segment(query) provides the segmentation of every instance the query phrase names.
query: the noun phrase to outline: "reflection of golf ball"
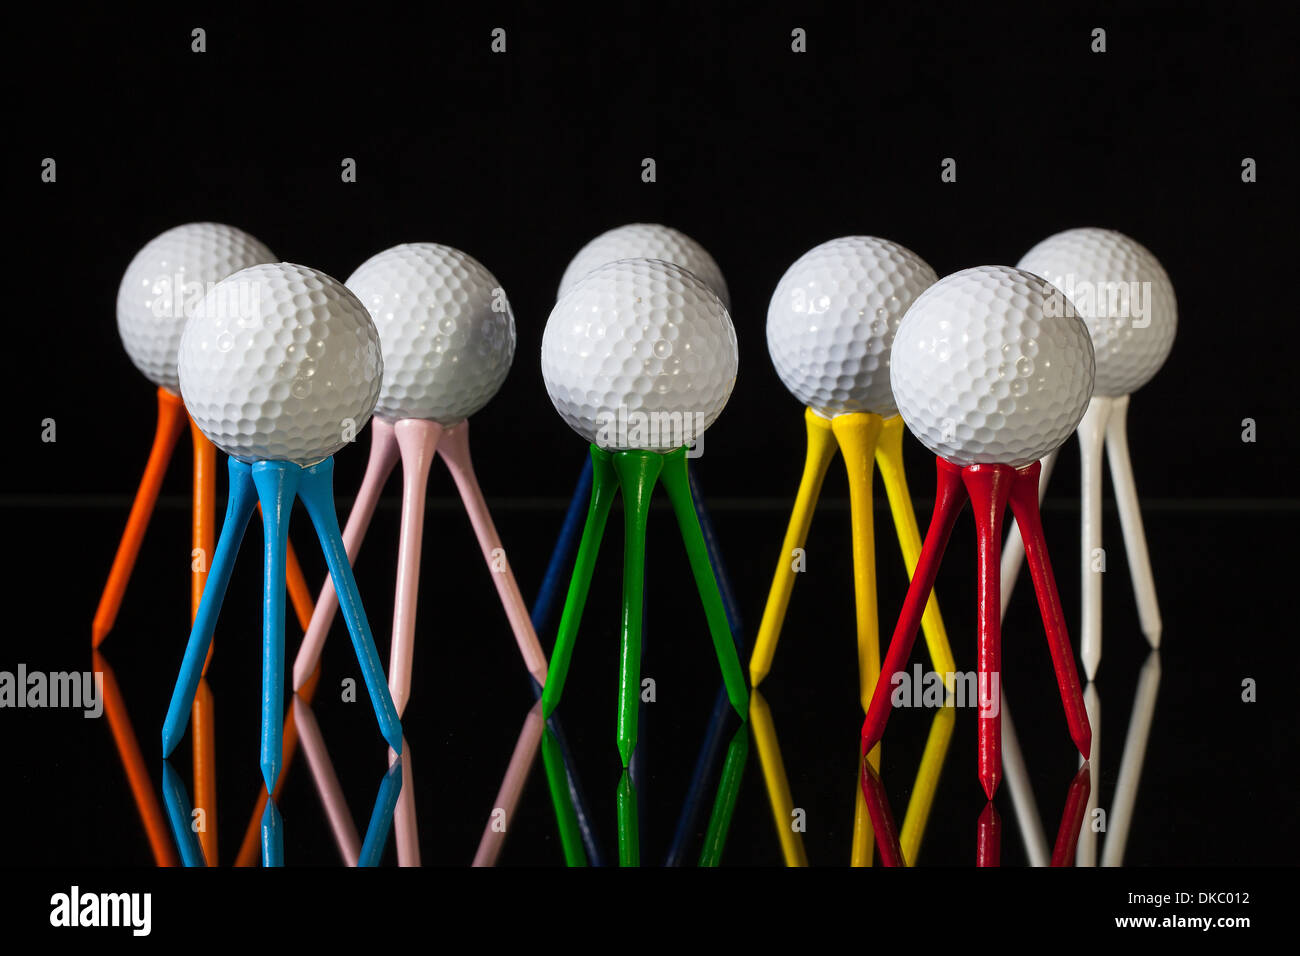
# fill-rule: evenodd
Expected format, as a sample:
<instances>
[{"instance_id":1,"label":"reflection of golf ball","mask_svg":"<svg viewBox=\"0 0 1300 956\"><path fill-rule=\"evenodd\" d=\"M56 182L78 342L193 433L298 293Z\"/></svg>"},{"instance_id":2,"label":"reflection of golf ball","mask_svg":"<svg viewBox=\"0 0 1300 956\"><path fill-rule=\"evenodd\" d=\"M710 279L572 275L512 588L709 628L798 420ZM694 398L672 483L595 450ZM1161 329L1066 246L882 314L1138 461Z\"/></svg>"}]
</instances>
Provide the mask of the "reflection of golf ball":
<instances>
[{"instance_id":1,"label":"reflection of golf ball","mask_svg":"<svg viewBox=\"0 0 1300 956\"><path fill-rule=\"evenodd\" d=\"M1059 446L1075 430L1093 393L1094 351L1084 323L1077 317L1051 313L1053 288L1037 275L1008 267L992 266L968 269L943 278L922 294L907 312L895 337L891 365L891 380L898 409L908 427L929 450L955 464L996 463L1020 467L1037 460Z\"/></svg>"},{"instance_id":2,"label":"reflection of golf ball","mask_svg":"<svg viewBox=\"0 0 1300 956\"><path fill-rule=\"evenodd\" d=\"M726 308L730 308L728 290L722 273L712 256L696 241L675 229L657 224L635 223L609 230L591 241L576 254L563 275L557 296L557 301L579 280L598 267L617 260L643 258L670 262L692 273L716 294Z\"/></svg>"},{"instance_id":3,"label":"reflection of golf ball","mask_svg":"<svg viewBox=\"0 0 1300 956\"><path fill-rule=\"evenodd\" d=\"M155 237L136 254L123 276L117 296L117 318L119 333L129 356L138 369L156 385L177 391L177 351L188 311L220 280L247 266L274 261L274 254L255 238L239 229L218 223L201 222L177 226Z\"/></svg>"},{"instance_id":4,"label":"reflection of golf ball","mask_svg":"<svg viewBox=\"0 0 1300 956\"><path fill-rule=\"evenodd\" d=\"M767 333L769 351L781 381L804 404L827 417L850 412L872 412L888 418L896 413L889 377L890 350L900 321L910 305L938 277L926 263L905 247L882 239L858 236L833 239L806 252L786 271L772 297L768 310Z\"/></svg>"},{"instance_id":5,"label":"reflection of golf ball","mask_svg":"<svg viewBox=\"0 0 1300 956\"><path fill-rule=\"evenodd\" d=\"M389 419L418 418L451 425L482 408L500 388L510 370L515 348L515 324L509 305L496 279L472 257L451 247L430 243L399 245L372 256L355 271L346 284L368 308L380 335L384 362L383 383L375 413Z\"/></svg>"},{"instance_id":6,"label":"reflection of golf ball","mask_svg":"<svg viewBox=\"0 0 1300 956\"><path fill-rule=\"evenodd\" d=\"M720 299L694 274L674 264L655 260L635 259L612 262L583 277L556 304L545 328L542 345L542 370L548 393L564 420L587 440L605 448L668 451L693 441L715 420L728 400L736 376L738 353L733 323Z\"/></svg>"},{"instance_id":7,"label":"reflection of golf ball","mask_svg":"<svg viewBox=\"0 0 1300 956\"><path fill-rule=\"evenodd\" d=\"M1088 326L1096 354L1096 394L1103 396L1129 395L1155 375L1170 354L1176 330L1177 310L1173 288L1163 267L1147 248L1119 232L1099 228L1080 228L1061 232L1042 241L1026 254L1017 267L1042 276L1062 291Z\"/></svg>"},{"instance_id":8,"label":"reflection of golf ball","mask_svg":"<svg viewBox=\"0 0 1300 956\"><path fill-rule=\"evenodd\" d=\"M248 267L217 284L194 309L182 337L179 353L180 389L189 412L204 434L217 446L240 461L287 460L306 466L338 451L361 430L374 408L384 370L378 333L365 307L345 285L317 270L286 263Z\"/></svg>"}]
</instances>

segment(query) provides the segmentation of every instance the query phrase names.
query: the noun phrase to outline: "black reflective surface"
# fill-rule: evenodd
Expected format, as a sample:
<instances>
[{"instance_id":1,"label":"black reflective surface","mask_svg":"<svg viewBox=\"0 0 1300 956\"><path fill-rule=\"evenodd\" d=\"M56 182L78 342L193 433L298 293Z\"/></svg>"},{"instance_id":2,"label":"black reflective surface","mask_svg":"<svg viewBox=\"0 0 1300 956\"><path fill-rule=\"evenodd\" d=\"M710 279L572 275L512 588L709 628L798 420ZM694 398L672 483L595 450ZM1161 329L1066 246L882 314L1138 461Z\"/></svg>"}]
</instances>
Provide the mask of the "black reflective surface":
<instances>
[{"instance_id":1,"label":"black reflective surface","mask_svg":"<svg viewBox=\"0 0 1300 956\"><path fill-rule=\"evenodd\" d=\"M1147 524L1166 632L1156 661L1138 630L1126 569L1117 556L1105 580L1104 658L1098 677L1100 760L1090 779L1097 806L1112 813L1137 698L1155 701L1122 858L1126 864L1290 863L1297 845L1292 807L1296 747L1274 647L1290 599L1282 590L1257 588L1251 548L1265 530L1285 538L1296 532L1298 513L1193 510L1161 501L1148 508ZM502 864L564 864L564 844L547 778L529 684L466 520L451 498L430 507L412 696L404 721L409 765L403 796L413 801L422 863L467 865L481 850ZM809 542L809 570L799 578L772 674L761 687L769 718L755 723L774 732L791 799L774 807L759 740L751 739L731 765L741 776L721 863L781 865L785 859L773 812L799 811L804 829L797 842L811 865L847 865L853 849L858 727L848 513L832 475ZM728 747L739 724L723 707L712 722L719 681L706 629L670 513L657 507L650 524L644 676L654 678L656 701L643 705L641 743L633 768L640 863L697 863L709 829ZM156 860L107 721L63 710L8 710L6 818L32 822L8 834L15 861L147 865ZM188 568L164 553L188 544L188 509L183 499L167 499L157 514L118 624L103 647L160 805L163 801L158 735L187 628ZM620 572L608 559L599 565L560 717L568 777L576 781L589 862L618 862L621 774L614 737ZM218 853L223 866L238 858L259 792L260 572L256 540L243 550L222 615L208 679L215 703ZM1079 762L1069 739L1035 607L1025 581L1013 600L1004 629L1004 679L1046 846L1053 846ZM367 698L345 704L341 682L358 676L344 629L334 627L311 710L354 831L364 839L389 765ZM48 625L10 638L29 670L90 670L88 629L96 588L51 592L46 569L65 559L69 540L46 533L48 509L6 509L8 525L28 549L29 562L16 568L18 590L46 608ZM975 711L958 708L916 864L974 864L984 800L975 773ZM757 619L786 513L722 500L712 512L746 622ZM286 863L336 865L346 859L301 746L279 800ZM542 574L563 502L516 502L490 488L489 499L525 593ZM965 520L954 534L937 588L959 669L973 668L973 532ZM898 710L884 739L881 779L901 828L936 710ZM356 570L382 653L386 651L396 539L396 507L378 512ZM904 576L883 510L877 514L881 627L888 634L904 592ZM1028 862L1023 826L1005 776L996 800L1004 866ZM1077 511L1049 496L1044 516L1058 565L1065 570L1077 530ZM75 512L96 556L108 554L119 510L96 506ZM529 769L518 805L498 808L498 795L517 748ZM1077 621L1077 576L1058 572L1067 618ZM176 777L193 798L189 740L172 759ZM324 572L319 556L303 547L303 564L313 582ZM1097 861L1107 858L1114 817L1095 842ZM921 513L927 474L918 466L912 476ZM1258 703L1242 702L1242 680L1258 682ZM397 840L389 835L381 862L397 863ZM1107 512L1106 538L1119 539L1117 516ZM718 740L696 773L709 730ZM707 486L707 459L697 463L701 485ZM290 657L300 634L290 618ZM72 816L76 827L41 824ZM912 659L925 664L923 641Z\"/></svg>"}]
</instances>

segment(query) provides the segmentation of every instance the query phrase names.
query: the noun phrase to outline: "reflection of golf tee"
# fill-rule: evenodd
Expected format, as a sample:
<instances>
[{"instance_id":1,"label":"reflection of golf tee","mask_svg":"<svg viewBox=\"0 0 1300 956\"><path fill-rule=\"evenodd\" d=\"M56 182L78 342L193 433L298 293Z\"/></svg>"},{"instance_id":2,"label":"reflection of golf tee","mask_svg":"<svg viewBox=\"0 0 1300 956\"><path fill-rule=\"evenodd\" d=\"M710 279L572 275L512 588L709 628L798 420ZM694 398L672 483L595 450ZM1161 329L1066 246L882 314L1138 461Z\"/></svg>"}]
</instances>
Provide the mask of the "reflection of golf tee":
<instances>
[{"instance_id":1,"label":"reflection of golf tee","mask_svg":"<svg viewBox=\"0 0 1300 956\"><path fill-rule=\"evenodd\" d=\"M506 835L514 822L515 812L540 746L545 725L541 715L540 700L528 711L487 821L472 863L474 867L494 867L503 848Z\"/></svg>"},{"instance_id":2,"label":"reflection of golf tee","mask_svg":"<svg viewBox=\"0 0 1300 956\"><path fill-rule=\"evenodd\" d=\"M1000 867L1001 835L1001 820L991 798L981 813L977 823L977 838L976 867Z\"/></svg>"},{"instance_id":3,"label":"reflection of golf tee","mask_svg":"<svg viewBox=\"0 0 1300 956\"><path fill-rule=\"evenodd\" d=\"M123 765L131 792L141 818L156 864L160 867L176 866L179 862L169 837L162 810L158 803L151 779L130 720L124 700L112 669L96 649L92 654L92 669L97 674L102 674L102 692L105 714L115 746Z\"/></svg>"},{"instance_id":4,"label":"reflection of golf tee","mask_svg":"<svg viewBox=\"0 0 1300 956\"><path fill-rule=\"evenodd\" d=\"M1100 768L1101 721L1100 706L1100 699L1095 683L1089 682L1084 690L1084 699L1092 734L1090 753L1086 760L1081 757L1081 762ZM1077 841L1076 866L1096 867L1098 835L1096 830L1089 828L1085 832L1074 834ZM1090 789L1084 812L1090 819L1097 808L1100 787Z\"/></svg>"},{"instance_id":5,"label":"reflection of golf tee","mask_svg":"<svg viewBox=\"0 0 1300 956\"><path fill-rule=\"evenodd\" d=\"M206 866L197 835L192 828L192 807L183 783L168 760L163 759L162 786L165 806L172 834L179 852L183 866L190 868Z\"/></svg>"},{"instance_id":6,"label":"reflection of golf tee","mask_svg":"<svg viewBox=\"0 0 1300 956\"><path fill-rule=\"evenodd\" d=\"M1070 785L1064 807L1050 866L1063 867L1068 865L1075 856L1076 846L1083 824L1091 790L1091 770L1089 762L1085 760Z\"/></svg>"},{"instance_id":7,"label":"reflection of golf tee","mask_svg":"<svg viewBox=\"0 0 1300 956\"><path fill-rule=\"evenodd\" d=\"M379 865L390 833L393 828L395 814L403 789L403 770L406 756L404 752L392 761L380 784L357 863L359 867L373 868ZM408 834L412 839L415 834Z\"/></svg>"},{"instance_id":8,"label":"reflection of golf tee","mask_svg":"<svg viewBox=\"0 0 1300 956\"><path fill-rule=\"evenodd\" d=\"M404 737L401 755L389 750L390 771L401 767L396 779L400 783L391 814L396 843L398 866L403 867L418 867L422 865L419 844L419 836L415 797L413 765L413 756L408 742Z\"/></svg>"},{"instance_id":9,"label":"reflection of golf tee","mask_svg":"<svg viewBox=\"0 0 1300 956\"><path fill-rule=\"evenodd\" d=\"M800 831L795 826L796 810L770 710L759 689L753 688L750 698L750 720L782 854L786 867L805 867L809 864Z\"/></svg>"},{"instance_id":10,"label":"reflection of golf tee","mask_svg":"<svg viewBox=\"0 0 1300 956\"><path fill-rule=\"evenodd\" d=\"M700 867L713 867L719 865L727 840L748 756L749 738L747 725L741 721L735 726L718 768L711 810L697 861ZM545 768L567 866L586 866L591 862L584 851L581 826L566 779L565 759L553 731L539 720ZM620 775L616 796L619 866L636 866L640 864L640 784L637 776L626 767ZM689 821L693 836L696 812L706 793L706 783L718 761L714 752L710 760L696 765L687 798L683 803L678 828L666 858L666 866L681 865L685 858L688 835L683 833L683 822ZM727 722L728 709L716 707L710 722L710 736ZM512 773L529 730L527 722L511 763ZM498 807L507 807L503 799L507 786L503 783L502 793L497 802ZM526 760L531 763L537 746L533 743ZM513 814L513 809L506 809L507 819ZM723 694L720 701L725 705L728 700ZM484 833L484 841L489 841L489 832ZM539 712L530 711L529 719Z\"/></svg>"},{"instance_id":11,"label":"reflection of golf tee","mask_svg":"<svg viewBox=\"0 0 1300 956\"><path fill-rule=\"evenodd\" d=\"M291 706L303 751L316 789L337 847L346 866L355 866L360 854L361 842L336 772L327 750L318 724L307 702L295 694Z\"/></svg>"},{"instance_id":12,"label":"reflection of golf tee","mask_svg":"<svg viewBox=\"0 0 1300 956\"><path fill-rule=\"evenodd\" d=\"M470 458L467 420L450 427L419 419L402 419L395 423L377 417L372 420L372 446L366 473L343 538L350 561L355 559L385 483L400 455L403 465L403 499L389 681L398 714L402 712L409 696L419 574L428 473L435 452L441 455L455 481L528 670L540 685L546 681L547 663L479 487ZM317 602L315 614L294 664L295 687L305 683L316 666L336 608L333 581L328 579Z\"/></svg>"},{"instance_id":13,"label":"reflection of golf tee","mask_svg":"<svg viewBox=\"0 0 1300 956\"><path fill-rule=\"evenodd\" d=\"M284 867L283 822L274 799L268 799L265 805L261 827L261 840L263 867Z\"/></svg>"},{"instance_id":14,"label":"reflection of golf tee","mask_svg":"<svg viewBox=\"0 0 1300 956\"><path fill-rule=\"evenodd\" d=\"M906 865L898 835L878 773L868 760L861 759L859 774L861 800L870 817L880 851L882 864L887 867L897 867Z\"/></svg>"},{"instance_id":15,"label":"reflection of golf tee","mask_svg":"<svg viewBox=\"0 0 1300 956\"><path fill-rule=\"evenodd\" d=\"M887 865L912 865L918 857L955 724L956 708L949 701L935 713L913 784L901 831L895 830L892 818L879 814L883 795L876 765L859 754L855 806L852 866L870 866L873 843L879 845L882 861ZM794 826L795 810L771 713L760 691L754 689L751 693L750 721L785 863L788 867L807 866L808 861L799 831Z\"/></svg>"},{"instance_id":16,"label":"reflection of golf tee","mask_svg":"<svg viewBox=\"0 0 1300 956\"><path fill-rule=\"evenodd\" d=\"M1083 825L1091 787L1089 763L1085 760L1069 785L1050 862L1053 867L1067 867L1074 857L1078 837ZM879 838L882 860L885 866L903 866L909 858L903 855L886 794L877 773L864 760L861 775L861 789ZM981 867L998 867L1001 863L1002 828L1000 816L990 798L982 810L976 825L976 866Z\"/></svg>"},{"instance_id":17,"label":"reflection of golf tee","mask_svg":"<svg viewBox=\"0 0 1300 956\"><path fill-rule=\"evenodd\" d=\"M1033 790L1018 739L1005 690L1002 686L1000 707L1003 741L1003 768L1005 780L1010 790L1017 821L1030 866L1045 867L1049 862L1049 855Z\"/></svg>"},{"instance_id":18,"label":"reflection of golf tee","mask_svg":"<svg viewBox=\"0 0 1300 956\"><path fill-rule=\"evenodd\" d=\"M214 695L205 677L200 677L191 711L191 739L192 743L194 795L197 808L201 808L205 817L205 825L199 832L199 838L208 866L217 866L219 862L218 847L215 730L215 706Z\"/></svg>"},{"instance_id":19,"label":"reflection of golf tee","mask_svg":"<svg viewBox=\"0 0 1300 956\"><path fill-rule=\"evenodd\" d=\"M209 572L209 579L192 631L163 730L163 755L170 755L184 729L241 538L258 496L261 500L265 532L262 771L269 792L274 789L282 753L283 681L285 553L288 514L295 496L302 499L315 526L333 579L340 584L339 598L383 736L396 751L401 751L400 723L383 677L377 654L345 554L334 511L332 487L333 457L307 467L280 461L261 461L252 465L229 459L230 495L226 517Z\"/></svg>"},{"instance_id":20,"label":"reflection of golf tee","mask_svg":"<svg viewBox=\"0 0 1300 956\"><path fill-rule=\"evenodd\" d=\"M199 836L194 831L193 822L196 809L191 803L184 786L169 760L163 759L163 794L173 838L180 851L183 864L187 868L213 866L212 859L205 859ZM267 800L259 822L258 836L263 867L284 867L283 821L274 800Z\"/></svg>"},{"instance_id":21,"label":"reflection of golf tee","mask_svg":"<svg viewBox=\"0 0 1300 956\"><path fill-rule=\"evenodd\" d=\"M584 836L569 784L570 774L557 738L545 725L545 721L540 721L542 728L541 746L549 790L556 818L566 865L572 867L589 865L588 855L584 849Z\"/></svg>"},{"instance_id":22,"label":"reflection of golf tee","mask_svg":"<svg viewBox=\"0 0 1300 956\"><path fill-rule=\"evenodd\" d=\"M260 823L267 799L280 800L288 775L288 771L298 748L299 736L294 706L290 706L284 720L281 771L274 791L268 793L264 786L258 788L258 794L246 828L244 837L234 863L238 867L254 866L260 837ZM318 669L301 692L294 695L308 703L312 701L320 676ZM306 621L310 621L309 613Z\"/></svg>"},{"instance_id":23,"label":"reflection of golf tee","mask_svg":"<svg viewBox=\"0 0 1300 956\"><path fill-rule=\"evenodd\" d=\"M403 769L409 749L404 747L403 757L393 759L381 782L364 840L359 836L318 724L309 704L295 694L291 707L316 789L345 865L351 867L374 867L379 864L402 795L409 787L409 781L403 782ZM399 845L399 865L409 865L410 847L405 850Z\"/></svg>"},{"instance_id":24,"label":"reflection of golf tee","mask_svg":"<svg viewBox=\"0 0 1300 956\"><path fill-rule=\"evenodd\" d=\"M1102 866L1118 866L1122 864L1146 752L1146 748L1153 719L1161 671L1159 651L1152 650L1141 670L1134 696L1119 773L1111 803L1108 828L1102 858Z\"/></svg>"},{"instance_id":25,"label":"reflection of golf tee","mask_svg":"<svg viewBox=\"0 0 1300 956\"><path fill-rule=\"evenodd\" d=\"M1155 707L1160 671L1158 651L1152 649L1140 673L1135 693L1117 782L1108 814L1102 866L1117 866L1122 863ZM1052 865L1026 769L1017 747L1013 747L1015 733L1010 711L1004 694L1002 705L1005 777L1012 793L1016 813L1030 865L1036 867ZM1087 762L1089 766L1100 767L1100 704L1095 684L1089 683L1084 697L1092 733L1091 754ZM1090 828L1081 827L1077 834L1076 866L1095 866L1098 837ZM1091 822L1099 793L1094 788L1085 801L1082 817Z\"/></svg>"}]
</instances>

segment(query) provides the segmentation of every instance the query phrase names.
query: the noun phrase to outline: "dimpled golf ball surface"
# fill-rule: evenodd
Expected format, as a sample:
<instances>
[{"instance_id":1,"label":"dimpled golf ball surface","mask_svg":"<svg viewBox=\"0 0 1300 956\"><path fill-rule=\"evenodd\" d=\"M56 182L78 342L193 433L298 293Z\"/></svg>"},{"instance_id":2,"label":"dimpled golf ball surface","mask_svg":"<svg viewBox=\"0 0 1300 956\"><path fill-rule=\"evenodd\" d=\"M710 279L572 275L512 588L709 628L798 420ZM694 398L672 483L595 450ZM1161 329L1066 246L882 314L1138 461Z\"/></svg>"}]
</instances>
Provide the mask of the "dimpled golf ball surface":
<instances>
[{"instance_id":1,"label":"dimpled golf ball surface","mask_svg":"<svg viewBox=\"0 0 1300 956\"><path fill-rule=\"evenodd\" d=\"M1096 395L1119 396L1131 394L1154 376L1168 358L1175 336L1177 320L1176 298L1169 277L1155 256L1138 242L1118 232L1097 228L1081 228L1064 231L1045 239L1024 256L1017 267L1046 278L1069 298L1089 329L1096 355Z\"/></svg>"},{"instance_id":2,"label":"dimpled golf ball surface","mask_svg":"<svg viewBox=\"0 0 1300 956\"><path fill-rule=\"evenodd\" d=\"M718 417L734 386L738 357L734 326L720 299L693 273L665 261L640 259L612 262L585 276L556 303L545 329L542 346L542 370L548 393L564 420L587 440L610 450L641 449L666 452L694 440Z\"/></svg>"},{"instance_id":3,"label":"dimpled golf ball surface","mask_svg":"<svg viewBox=\"0 0 1300 956\"><path fill-rule=\"evenodd\" d=\"M180 387L186 406L203 433L222 450L241 461L282 460L308 465L333 454L359 433L373 410L384 371L378 333L362 302L343 284L316 270L283 262L256 266L238 272L215 286L195 308L181 340L179 356Z\"/></svg>"},{"instance_id":4,"label":"dimpled golf ball surface","mask_svg":"<svg viewBox=\"0 0 1300 956\"><path fill-rule=\"evenodd\" d=\"M718 296L726 308L730 308L729 294L723 275L715 260L698 242L673 228L657 224L635 223L612 229L592 240L575 255L563 275L557 296L557 301L578 281L593 270L610 262L627 259L655 259L673 263L695 275Z\"/></svg>"},{"instance_id":5,"label":"dimpled golf ball surface","mask_svg":"<svg viewBox=\"0 0 1300 956\"><path fill-rule=\"evenodd\" d=\"M1094 357L1087 329L1078 317L1050 314L1052 287L1036 275L1013 268L996 266L968 269L943 278L923 293L907 312L896 334L891 361L891 379L898 409L909 429L935 454L961 466L990 462L1021 467L1041 458L1068 438L1082 417L1093 391Z\"/></svg>"},{"instance_id":6,"label":"dimpled golf ball surface","mask_svg":"<svg viewBox=\"0 0 1300 956\"><path fill-rule=\"evenodd\" d=\"M378 330L383 350L384 376L375 414L391 419L415 418L453 425L482 408L499 389L511 368L516 340L514 317L496 279L474 258L449 246L427 243L401 245L381 252L361 265L346 283L368 309Z\"/></svg>"},{"instance_id":7,"label":"dimpled golf ball surface","mask_svg":"<svg viewBox=\"0 0 1300 956\"><path fill-rule=\"evenodd\" d=\"M123 276L117 295L117 321L119 333L128 355L137 368L156 385L175 391L179 388L177 354L186 319L186 305L192 305L217 282L246 267L275 260L273 253L254 237L236 227L202 221L174 227L154 238L135 255Z\"/></svg>"},{"instance_id":8,"label":"dimpled golf ball surface","mask_svg":"<svg viewBox=\"0 0 1300 956\"><path fill-rule=\"evenodd\" d=\"M809 250L786 271L770 301L767 320L768 349L783 384L803 403L828 418L841 413L868 412L891 418L896 412L889 376L890 351L902 317L916 298L938 278L925 262L902 245L872 237L853 236L835 239Z\"/></svg>"}]
</instances>

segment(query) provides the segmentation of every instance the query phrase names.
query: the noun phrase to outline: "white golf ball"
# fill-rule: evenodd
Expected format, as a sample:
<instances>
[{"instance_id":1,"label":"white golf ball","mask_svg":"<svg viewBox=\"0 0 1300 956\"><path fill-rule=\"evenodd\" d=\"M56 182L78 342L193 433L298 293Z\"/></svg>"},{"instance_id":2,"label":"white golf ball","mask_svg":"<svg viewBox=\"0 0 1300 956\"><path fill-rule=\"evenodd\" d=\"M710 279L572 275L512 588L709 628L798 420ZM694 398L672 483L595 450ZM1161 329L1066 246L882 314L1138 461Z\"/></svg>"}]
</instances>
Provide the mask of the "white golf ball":
<instances>
[{"instance_id":1,"label":"white golf ball","mask_svg":"<svg viewBox=\"0 0 1300 956\"><path fill-rule=\"evenodd\" d=\"M542 371L548 393L564 420L588 441L607 449L669 451L696 440L721 412L733 388L739 358L734 328L724 304L698 277L680 266L658 260L636 259L608 263L585 276L556 303L545 328L542 345Z\"/></svg>"},{"instance_id":2,"label":"white golf ball","mask_svg":"<svg viewBox=\"0 0 1300 956\"><path fill-rule=\"evenodd\" d=\"M906 247L875 237L853 236L831 240L809 250L790 267L780 281L768 308L767 337L770 356L783 383L801 402L826 417L855 412L871 412L887 418L896 414L889 374L891 346L906 309L938 278L931 267Z\"/></svg>"},{"instance_id":3,"label":"white golf ball","mask_svg":"<svg viewBox=\"0 0 1300 956\"><path fill-rule=\"evenodd\" d=\"M923 293L906 313L895 338L891 364L891 380L898 409L909 429L935 454L961 466L979 463L995 463L1021 467L1041 458L1067 440L1081 419L1093 392L1094 354L1086 326L1078 317L1051 313L1054 289L1037 275L1009 267L988 266L969 269L944 277Z\"/></svg>"},{"instance_id":4,"label":"white golf ball","mask_svg":"<svg viewBox=\"0 0 1300 956\"><path fill-rule=\"evenodd\" d=\"M1177 308L1172 284L1158 260L1144 246L1119 232L1097 228L1080 228L1063 231L1040 242L1022 258L1017 267L1046 278L1066 296L1089 329L1096 355L1096 394L1102 396L1127 396L1151 379L1167 360L1176 334Z\"/></svg>"},{"instance_id":5,"label":"white golf ball","mask_svg":"<svg viewBox=\"0 0 1300 956\"><path fill-rule=\"evenodd\" d=\"M120 336L131 361L151 382L174 392L178 389L177 352L188 312L218 281L248 266L275 261L273 253L253 236L233 226L201 221L174 227L154 238L135 255L122 277L117 296L117 323Z\"/></svg>"},{"instance_id":6,"label":"white golf ball","mask_svg":"<svg viewBox=\"0 0 1300 956\"><path fill-rule=\"evenodd\" d=\"M501 285L480 263L466 253L441 244L419 243L396 246L371 257L354 272L346 284L367 307L379 332L384 358L384 375L375 414L388 419L424 419L447 425L458 423L483 407L498 391L511 368L516 342L514 319Z\"/></svg>"},{"instance_id":7,"label":"white golf ball","mask_svg":"<svg viewBox=\"0 0 1300 956\"><path fill-rule=\"evenodd\" d=\"M333 454L356 437L372 413L384 373L379 335L364 305L345 285L317 270L287 263L256 265L223 279L195 307L181 339L178 362L181 393L190 414L206 436L221 449L241 461L284 460L307 466Z\"/></svg>"},{"instance_id":8,"label":"white golf ball","mask_svg":"<svg viewBox=\"0 0 1300 956\"><path fill-rule=\"evenodd\" d=\"M673 263L695 275L716 294L729 311L730 303L726 282L715 260L698 242L673 228L658 224L634 223L609 230L591 241L575 255L563 275L557 295L557 301L579 280L595 269L608 263L625 259L654 259Z\"/></svg>"}]
</instances>

